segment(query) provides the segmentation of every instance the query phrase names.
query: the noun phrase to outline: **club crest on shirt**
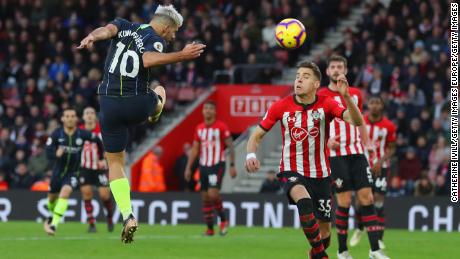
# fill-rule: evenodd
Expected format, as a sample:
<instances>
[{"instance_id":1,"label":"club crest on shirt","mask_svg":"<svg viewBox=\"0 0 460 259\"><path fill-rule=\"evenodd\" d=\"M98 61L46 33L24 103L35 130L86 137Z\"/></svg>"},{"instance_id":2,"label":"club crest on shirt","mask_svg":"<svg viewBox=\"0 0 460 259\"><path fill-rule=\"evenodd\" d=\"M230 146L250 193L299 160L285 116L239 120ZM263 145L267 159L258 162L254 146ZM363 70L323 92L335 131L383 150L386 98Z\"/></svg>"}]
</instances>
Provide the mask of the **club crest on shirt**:
<instances>
[{"instance_id":1,"label":"club crest on shirt","mask_svg":"<svg viewBox=\"0 0 460 259\"><path fill-rule=\"evenodd\" d=\"M298 178L299 177L292 176L287 179L291 182L296 182Z\"/></svg>"},{"instance_id":2,"label":"club crest on shirt","mask_svg":"<svg viewBox=\"0 0 460 259\"><path fill-rule=\"evenodd\" d=\"M344 181L340 178L337 178L335 181L335 183L337 187L338 188L342 188L343 182Z\"/></svg>"},{"instance_id":3,"label":"club crest on shirt","mask_svg":"<svg viewBox=\"0 0 460 259\"><path fill-rule=\"evenodd\" d=\"M319 111L315 110L311 113L312 118L314 121L321 120L321 113Z\"/></svg>"},{"instance_id":4,"label":"club crest on shirt","mask_svg":"<svg viewBox=\"0 0 460 259\"><path fill-rule=\"evenodd\" d=\"M82 145L83 141L81 138L77 138L76 141L76 145Z\"/></svg>"},{"instance_id":5,"label":"club crest on shirt","mask_svg":"<svg viewBox=\"0 0 460 259\"><path fill-rule=\"evenodd\" d=\"M293 127L291 130L291 137L294 141L299 142L303 141L308 135L308 133L306 129L297 127Z\"/></svg>"}]
</instances>

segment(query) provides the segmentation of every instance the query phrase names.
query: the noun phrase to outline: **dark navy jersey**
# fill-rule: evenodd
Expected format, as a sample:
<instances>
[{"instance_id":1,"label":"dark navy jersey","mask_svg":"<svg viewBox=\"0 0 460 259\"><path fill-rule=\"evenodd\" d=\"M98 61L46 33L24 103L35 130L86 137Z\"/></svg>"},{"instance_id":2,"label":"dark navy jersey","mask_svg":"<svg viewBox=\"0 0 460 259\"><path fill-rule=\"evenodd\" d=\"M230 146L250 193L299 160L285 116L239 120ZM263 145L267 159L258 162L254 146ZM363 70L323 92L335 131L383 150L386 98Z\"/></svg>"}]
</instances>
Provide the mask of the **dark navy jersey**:
<instances>
[{"instance_id":1,"label":"dark navy jersey","mask_svg":"<svg viewBox=\"0 0 460 259\"><path fill-rule=\"evenodd\" d=\"M163 38L158 35L149 24L132 23L124 19L117 18L110 23L114 25L118 28L118 32L116 36L112 38L110 46L105 63L103 80L98 89L98 95L121 96L129 96L147 94L149 90L148 86L152 80L149 68L144 68L142 54L149 51L163 52L166 48L166 44Z\"/></svg>"},{"instance_id":2,"label":"dark navy jersey","mask_svg":"<svg viewBox=\"0 0 460 259\"><path fill-rule=\"evenodd\" d=\"M95 134L85 130L77 128L75 132L71 135L66 134L63 127L56 129L47 140L46 147L47 157L53 165L53 172L58 173L61 178L68 174L78 172L80 168L81 152L86 141L96 142L100 150L102 150L102 142ZM59 147L63 147L64 153L60 158L56 157L56 152ZM98 157L103 160L103 155L101 152Z\"/></svg>"}]
</instances>

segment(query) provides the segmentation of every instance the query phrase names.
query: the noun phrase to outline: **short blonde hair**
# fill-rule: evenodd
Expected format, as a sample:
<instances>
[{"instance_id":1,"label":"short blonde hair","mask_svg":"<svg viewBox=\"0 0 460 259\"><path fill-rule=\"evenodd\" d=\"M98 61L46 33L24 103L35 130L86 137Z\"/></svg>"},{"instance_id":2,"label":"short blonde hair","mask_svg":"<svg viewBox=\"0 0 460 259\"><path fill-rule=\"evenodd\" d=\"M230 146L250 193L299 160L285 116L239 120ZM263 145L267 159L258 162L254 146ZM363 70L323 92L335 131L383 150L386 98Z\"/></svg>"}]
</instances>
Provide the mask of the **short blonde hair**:
<instances>
[{"instance_id":1,"label":"short blonde hair","mask_svg":"<svg viewBox=\"0 0 460 259\"><path fill-rule=\"evenodd\" d=\"M159 5L154 15L154 19L156 15L156 17L162 17L171 19L177 26L177 27L181 27L183 23L183 18L181 14L175 9L173 5Z\"/></svg>"}]
</instances>

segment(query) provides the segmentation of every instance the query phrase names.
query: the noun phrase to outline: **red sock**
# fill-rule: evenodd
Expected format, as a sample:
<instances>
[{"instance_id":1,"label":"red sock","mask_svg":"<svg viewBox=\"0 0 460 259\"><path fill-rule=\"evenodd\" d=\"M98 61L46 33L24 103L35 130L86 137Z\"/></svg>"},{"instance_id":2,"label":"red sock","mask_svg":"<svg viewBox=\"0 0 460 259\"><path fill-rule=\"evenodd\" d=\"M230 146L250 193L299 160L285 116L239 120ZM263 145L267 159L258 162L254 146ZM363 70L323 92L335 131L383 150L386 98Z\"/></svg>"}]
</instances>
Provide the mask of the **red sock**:
<instances>
[{"instance_id":1,"label":"red sock","mask_svg":"<svg viewBox=\"0 0 460 259\"><path fill-rule=\"evenodd\" d=\"M95 223L95 220L93 216L93 206L91 202L91 200L84 200L85 208L87 216L87 222L92 225Z\"/></svg>"}]
</instances>

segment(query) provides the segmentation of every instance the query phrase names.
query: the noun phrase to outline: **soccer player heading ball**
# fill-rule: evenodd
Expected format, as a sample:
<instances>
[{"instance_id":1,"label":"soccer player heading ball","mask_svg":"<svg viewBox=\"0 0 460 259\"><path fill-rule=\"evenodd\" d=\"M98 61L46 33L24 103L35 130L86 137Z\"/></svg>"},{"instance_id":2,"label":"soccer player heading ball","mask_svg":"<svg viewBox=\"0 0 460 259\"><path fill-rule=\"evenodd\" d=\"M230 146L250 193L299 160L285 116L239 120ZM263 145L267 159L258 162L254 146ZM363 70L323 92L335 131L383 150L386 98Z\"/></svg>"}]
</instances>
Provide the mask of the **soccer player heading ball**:
<instances>
[{"instance_id":1,"label":"soccer player heading ball","mask_svg":"<svg viewBox=\"0 0 460 259\"><path fill-rule=\"evenodd\" d=\"M337 90L344 99L348 109L344 107L333 99L316 94L321 82L321 73L317 65L311 62L304 62L299 64L294 85L294 95L286 97L272 104L262 120L250 137L247 147L246 168L249 173L256 172L260 167L260 163L256 156L257 148L266 132L270 130L277 121L281 121L282 139L282 157L280 162L278 178L285 183L284 188L290 204L297 205L302 228L311 247L309 254L311 258L328 258L325 250L330 245L331 195L331 184L329 163L327 159L326 145L329 133L329 123L335 118L340 118L354 125L363 125L363 117L357 106L352 100L349 92L347 79L343 73L337 77Z\"/></svg>"},{"instance_id":2,"label":"soccer player heading ball","mask_svg":"<svg viewBox=\"0 0 460 259\"><path fill-rule=\"evenodd\" d=\"M100 118L103 142L109 169L109 178L111 191L120 210L124 221L121 237L122 241L126 243L132 242L134 233L137 229L137 222L132 213L129 182L124 173L125 159L125 151L128 139L128 128L148 120L154 122L158 119L163 108L166 96L163 86L157 86L153 91L148 87L153 79L150 74L149 67L169 64L197 58L204 52L205 44L188 44L180 52L164 53L166 46L166 41L174 41L176 33L183 22L183 18L172 5L166 6L159 5L149 24L134 23L118 18L103 27L97 28L81 41L79 49L92 48L94 42L102 40L111 39L111 43L106 59L103 81L97 89L100 96Z\"/></svg>"}]
</instances>

